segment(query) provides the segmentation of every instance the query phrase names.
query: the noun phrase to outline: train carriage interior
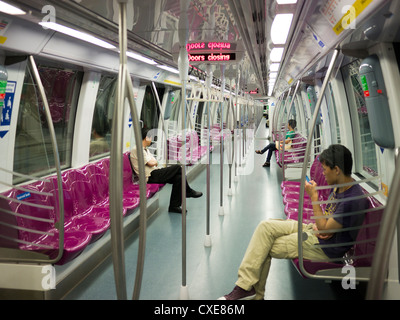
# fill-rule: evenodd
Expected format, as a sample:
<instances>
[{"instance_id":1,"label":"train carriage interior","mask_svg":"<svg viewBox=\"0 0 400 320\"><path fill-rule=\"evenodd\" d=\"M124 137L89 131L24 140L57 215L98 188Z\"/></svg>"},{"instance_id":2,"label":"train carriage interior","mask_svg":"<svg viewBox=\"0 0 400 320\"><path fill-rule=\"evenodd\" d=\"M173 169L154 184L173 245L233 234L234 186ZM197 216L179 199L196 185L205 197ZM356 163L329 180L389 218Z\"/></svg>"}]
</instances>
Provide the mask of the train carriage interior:
<instances>
[{"instance_id":1,"label":"train carriage interior","mask_svg":"<svg viewBox=\"0 0 400 320\"><path fill-rule=\"evenodd\" d=\"M331 191L344 186L329 183L318 157L332 145L342 144L352 153L353 161L350 186L360 186L363 194L354 200L366 201L368 208L361 212L344 212L343 216L363 215L363 222L356 228L356 235L343 256L322 260L307 259L304 254L304 236L299 232L295 258L273 259L265 289L264 300L396 300L400 298L399 198L400 176L400 0L161 0L147 1L125 0L1 0L0 9L0 299L77 300L215 300L233 289L241 263L254 231L262 220L298 220L299 230L302 224L317 224L316 207L324 209L341 202L330 197ZM163 169L178 164L191 187L203 193L199 199L186 198L187 192L182 188L182 214L168 212L173 190L170 182L146 183L146 163L138 159L138 168L134 168L133 151L140 159L143 127L151 133L151 145L146 149ZM318 201L312 200L306 192L307 178L317 183ZM260 152L266 145L274 145L270 158ZM288 124L295 123L292 136Z\"/></svg>"}]
</instances>

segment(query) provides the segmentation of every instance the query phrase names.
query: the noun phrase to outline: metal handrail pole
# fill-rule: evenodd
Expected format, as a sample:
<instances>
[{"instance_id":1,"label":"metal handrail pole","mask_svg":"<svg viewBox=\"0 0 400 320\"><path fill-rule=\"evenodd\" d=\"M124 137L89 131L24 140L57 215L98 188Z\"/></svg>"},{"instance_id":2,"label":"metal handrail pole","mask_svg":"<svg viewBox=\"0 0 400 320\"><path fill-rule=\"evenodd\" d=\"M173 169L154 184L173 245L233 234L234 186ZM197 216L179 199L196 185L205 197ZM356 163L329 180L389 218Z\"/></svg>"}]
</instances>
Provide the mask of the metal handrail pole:
<instances>
[{"instance_id":1,"label":"metal handrail pole","mask_svg":"<svg viewBox=\"0 0 400 320\"><path fill-rule=\"evenodd\" d=\"M300 80L298 80L293 94L293 97L288 108L287 117L286 123L285 126L284 134L282 138L283 139L282 146L283 147L282 152L282 157L281 155L282 161L282 170L283 178L285 181L285 163L284 159L285 153L285 145L287 130L287 125L289 118L290 112L293 106L294 101L294 97L296 96L300 83Z\"/></svg>"},{"instance_id":2,"label":"metal handrail pole","mask_svg":"<svg viewBox=\"0 0 400 320\"><path fill-rule=\"evenodd\" d=\"M127 61L126 52L127 48L126 19L126 3L123 1L119 1L119 28L120 60L118 78L118 83L115 102L112 125L113 130L110 154L109 192L110 210L112 256L116 289L117 299L127 300L124 246L123 232L122 209L122 193L123 189L122 182L122 149L123 109L125 100L126 80L126 76L127 70L126 65Z\"/></svg>"},{"instance_id":3,"label":"metal handrail pole","mask_svg":"<svg viewBox=\"0 0 400 320\"><path fill-rule=\"evenodd\" d=\"M118 299L127 299L124 253L123 222L122 207L122 183L123 167L122 158L123 124L123 112L126 98L128 98L131 111L132 123L136 141L139 171L140 204L139 231L139 246L135 285L133 299L139 299L141 282L143 273L145 242L146 222L147 215L146 210L146 184L144 168L144 162L140 128L140 124L135 105L132 85L127 66L127 55L126 57L127 46L126 1L119 0L119 32L120 54L120 62L118 80L118 87L114 112L113 123L113 132L110 159L110 209L111 231L111 241L113 257L114 274Z\"/></svg>"},{"instance_id":4,"label":"metal handrail pole","mask_svg":"<svg viewBox=\"0 0 400 320\"><path fill-rule=\"evenodd\" d=\"M207 149L206 178L207 183L206 188L206 232L205 247L211 247L210 224L210 199L211 195L210 184L210 174L211 172L210 163L210 107L211 101L207 101L207 142ZM206 99L211 100L211 84L212 82L211 65L207 63L206 68L206 92L207 94Z\"/></svg>"},{"instance_id":5,"label":"metal handrail pole","mask_svg":"<svg viewBox=\"0 0 400 320\"><path fill-rule=\"evenodd\" d=\"M392 184L390 189L386 207L382 216L381 224L376 243L372 265L369 284L368 285L366 297L367 300L376 300L382 298L385 280L387 273L389 262L391 246L395 234L400 212L400 197L398 196L400 187L400 157L397 157L395 168L395 172L392 180Z\"/></svg>"},{"instance_id":6,"label":"metal handrail pole","mask_svg":"<svg viewBox=\"0 0 400 320\"><path fill-rule=\"evenodd\" d=\"M182 78L182 92L183 98L181 103L182 121L182 137L181 148L183 156L181 169L182 181L181 195L182 199L182 287L187 287L187 277L186 273L187 269L187 248L186 237L187 239L186 226L186 180L186 105L186 81Z\"/></svg>"},{"instance_id":7,"label":"metal handrail pole","mask_svg":"<svg viewBox=\"0 0 400 320\"><path fill-rule=\"evenodd\" d=\"M233 143L232 138L231 136L231 141L229 141L230 145L231 155L231 157L229 157L229 164L228 162L229 168L229 192L231 192L232 182L232 169L234 158L234 141ZM228 108L227 117L227 125L228 127L229 114L229 110L230 112L231 110L233 119L234 119L234 116L232 92L230 91ZM230 88L232 88L232 77L230 80Z\"/></svg>"},{"instance_id":8,"label":"metal handrail pole","mask_svg":"<svg viewBox=\"0 0 400 320\"><path fill-rule=\"evenodd\" d=\"M286 99L282 104L282 109L283 113L282 115L282 119L284 119L284 111L289 99L292 88L289 88L288 92L287 93ZM280 145L282 140L281 141L282 131L281 125L282 123L278 114L278 121L280 121L279 136L278 143L279 141L278 145ZM283 169L283 161L281 157L281 154L278 149L279 160L278 158L277 161L282 167ZM286 129L286 126L285 127Z\"/></svg>"},{"instance_id":9,"label":"metal handrail pole","mask_svg":"<svg viewBox=\"0 0 400 320\"><path fill-rule=\"evenodd\" d=\"M237 181L237 174L238 156L240 153L240 146L238 141L237 136L239 132L240 124L240 109L239 105L240 101L238 96L239 96L239 87L241 75L239 67L237 65L237 75L235 89L235 99L234 120L234 132L234 136L235 162L235 167L234 171L235 175L235 181ZM237 119L238 114L239 116L239 122ZM238 112L239 109L239 114Z\"/></svg>"},{"instance_id":10,"label":"metal handrail pole","mask_svg":"<svg viewBox=\"0 0 400 320\"><path fill-rule=\"evenodd\" d=\"M162 125L164 137L163 141L164 143L164 148L163 148L166 161L167 165L168 163L167 144L168 135L167 132L162 114L162 107L160 99L154 82L152 80L152 88L153 92L156 97L157 104L160 111L160 117Z\"/></svg>"},{"instance_id":11,"label":"metal handrail pole","mask_svg":"<svg viewBox=\"0 0 400 320\"><path fill-rule=\"evenodd\" d=\"M223 118L224 110L224 101L225 79L225 65L221 65L221 75L222 79L221 90L220 114L220 204L219 215L224 215L223 200L223 181L224 151L224 128L223 130L224 124L224 116Z\"/></svg>"},{"instance_id":12,"label":"metal handrail pole","mask_svg":"<svg viewBox=\"0 0 400 320\"><path fill-rule=\"evenodd\" d=\"M178 31L180 49L179 53L178 62L179 76L182 86L181 117L182 122L181 125L183 131L182 136L182 145L181 149L183 153L183 163L181 167L181 186L182 208L182 279L180 295L181 299L188 299L189 297L187 285L187 246L186 239L187 235L186 224L186 128L186 116L187 112L186 103L187 99L186 92L186 88L188 80L188 71L189 67L188 54L186 46L189 36L188 32L189 28L189 24L187 12L190 2L183 0L179 0L180 5L181 15L179 21L179 33Z\"/></svg>"},{"instance_id":13,"label":"metal handrail pole","mask_svg":"<svg viewBox=\"0 0 400 320\"><path fill-rule=\"evenodd\" d=\"M147 186L145 174L145 166L143 152L143 148L137 148L139 171L140 208L139 231L139 243L137 265L136 275L133 296L133 300L139 300L143 272L145 254L147 219L147 199L146 195L147 191ZM139 117L137 112L132 83L128 73L127 76L128 99L132 117L133 128L135 137L136 146L142 146L141 133L139 122Z\"/></svg>"},{"instance_id":14,"label":"metal handrail pole","mask_svg":"<svg viewBox=\"0 0 400 320\"><path fill-rule=\"evenodd\" d=\"M62 182L60 161L57 142L53 123L47 98L40 76L34 59L32 55L28 57L33 73L36 82L41 96L45 111L46 119L48 123L51 140L53 151L55 165L56 169L58 190L59 208L59 219L58 223L59 237L59 251L57 256L53 260L41 261L43 262L54 263L58 262L61 258L63 254L64 246L64 203Z\"/></svg>"},{"instance_id":15,"label":"metal handrail pole","mask_svg":"<svg viewBox=\"0 0 400 320\"><path fill-rule=\"evenodd\" d=\"M274 110L274 112L272 116L271 135L273 139L274 140L275 140L275 136L277 131L277 127L278 115L280 111L281 106L283 101L284 95L284 93L282 93L277 102L277 104Z\"/></svg>"},{"instance_id":16,"label":"metal handrail pole","mask_svg":"<svg viewBox=\"0 0 400 320\"><path fill-rule=\"evenodd\" d=\"M302 169L299 199L298 220L298 252L299 266L302 273L306 276L310 278L316 278L323 279L323 276L319 276L313 275L306 271L304 267L303 252L303 235L302 228L303 214L303 210L305 187L306 174L307 168L307 164L309 160L314 129L316 124L317 118L319 115L319 111L324 95L327 86L335 64L337 59L339 55L339 50L335 49L334 53L331 59L321 90L314 112L309 134L307 141L307 145Z\"/></svg>"}]
</instances>

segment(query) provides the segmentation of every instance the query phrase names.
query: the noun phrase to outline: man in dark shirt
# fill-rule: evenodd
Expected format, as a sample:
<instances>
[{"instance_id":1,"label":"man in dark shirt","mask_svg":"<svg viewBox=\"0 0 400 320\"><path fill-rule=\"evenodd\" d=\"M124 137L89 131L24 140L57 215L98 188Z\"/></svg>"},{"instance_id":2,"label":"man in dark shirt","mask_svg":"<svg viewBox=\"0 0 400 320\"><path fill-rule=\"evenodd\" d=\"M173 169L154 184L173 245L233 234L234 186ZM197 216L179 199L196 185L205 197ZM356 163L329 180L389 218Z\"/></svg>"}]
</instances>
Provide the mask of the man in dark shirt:
<instances>
[{"instance_id":1,"label":"man in dark shirt","mask_svg":"<svg viewBox=\"0 0 400 320\"><path fill-rule=\"evenodd\" d=\"M307 234L307 238L303 243L303 258L313 260L328 260L328 258L340 258L352 247L351 242L356 240L358 230L345 230L351 227L355 229L362 224L364 217L363 211L368 208L368 201L363 195L361 187L357 185L351 177L352 161L351 151L341 145L332 145L319 156L323 169L323 173L328 185L339 185L330 195L332 202L328 203L324 212L318 203L313 203L313 210L316 220L315 224L303 224L302 232ZM298 257L298 222L294 220L268 220L260 223L254 233L238 271L238 279L232 292L219 299L226 300L240 300L263 299L267 279L272 258L285 259L293 259ZM305 190L313 202L319 202L317 184L313 181L305 184ZM319 248L316 244L337 244L337 246ZM346 215L349 213L356 213L353 215ZM338 244L349 243L344 246Z\"/></svg>"}]
</instances>

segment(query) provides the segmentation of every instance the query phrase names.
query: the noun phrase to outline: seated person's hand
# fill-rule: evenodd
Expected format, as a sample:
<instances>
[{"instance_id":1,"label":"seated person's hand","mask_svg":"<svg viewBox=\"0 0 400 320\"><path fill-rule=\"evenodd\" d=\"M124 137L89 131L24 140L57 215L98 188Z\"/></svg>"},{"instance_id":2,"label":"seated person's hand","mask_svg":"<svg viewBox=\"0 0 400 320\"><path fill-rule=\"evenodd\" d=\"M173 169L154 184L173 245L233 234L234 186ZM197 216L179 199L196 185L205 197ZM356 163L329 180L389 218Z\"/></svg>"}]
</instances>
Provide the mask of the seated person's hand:
<instances>
[{"instance_id":1,"label":"seated person's hand","mask_svg":"<svg viewBox=\"0 0 400 320\"><path fill-rule=\"evenodd\" d=\"M316 236L320 239L325 240L330 239L333 235L333 233L319 233L316 224L313 224L313 231L317 231Z\"/></svg>"},{"instance_id":2,"label":"seated person's hand","mask_svg":"<svg viewBox=\"0 0 400 320\"><path fill-rule=\"evenodd\" d=\"M316 189L317 185L315 181L313 180L312 180L309 182L305 181L305 190L310 197L311 201L318 201L318 192Z\"/></svg>"}]
</instances>

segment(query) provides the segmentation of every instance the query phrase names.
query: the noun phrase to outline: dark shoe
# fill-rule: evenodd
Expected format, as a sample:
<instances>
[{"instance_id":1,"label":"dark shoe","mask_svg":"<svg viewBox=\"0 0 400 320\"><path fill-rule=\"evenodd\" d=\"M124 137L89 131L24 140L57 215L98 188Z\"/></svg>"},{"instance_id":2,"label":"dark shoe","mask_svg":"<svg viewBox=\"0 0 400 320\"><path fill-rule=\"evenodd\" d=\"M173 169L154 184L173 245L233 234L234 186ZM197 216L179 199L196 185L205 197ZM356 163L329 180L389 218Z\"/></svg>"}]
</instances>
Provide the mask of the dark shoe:
<instances>
[{"instance_id":1,"label":"dark shoe","mask_svg":"<svg viewBox=\"0 0 400 320\"><path fill-rule=\"evenodd\" d=\"M252 300L256 297L256 293L254 288L253 288L249 291L247 291L239 287L240 286L235 286L235 287L232 292L219 298L218 300Z\"/></svg>"},{"instance_id":2,"label":"dark shoe","mask_svg":"<svg viewBox=\"0 0 400 320\"><path fill-rule=\"evenodd\" d=\"M202 196L203 194L204 193L200 192L192 190L193 191L188 192L186 195L187 198L198 198Z\"/></svg>"},{"instance_id":3,"label":"dark shoe","mask_svg":"<svg viewBox=\"0 0 400 320\"><path fill-rule=\"evenodd\" d=\"M258 154L262 154L261 150L256 150L255 152Z\"/></svg>"},{"instance_id":4,"label":"dark shoe","mask_svg":"<svg viewBox=\"0 0 400 320\"><path fill-rule=\"evenodd\" d=\"M168 210L170 212L182 214L182 208L180 207L172 207L170 206ZM186 211L187 213L187 210Z\"/></svg>"},{"instance_id":5,"label":"dark shoe","mask_svg":"<svg viewBox=\"0 0 400 320\"><path fill-rule=\"evenodd\" d=\"M263 167L270 167L270 162L265 162L263 165Z\"/></svg>"}]
</instances>

